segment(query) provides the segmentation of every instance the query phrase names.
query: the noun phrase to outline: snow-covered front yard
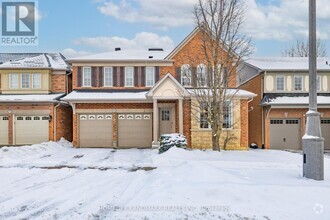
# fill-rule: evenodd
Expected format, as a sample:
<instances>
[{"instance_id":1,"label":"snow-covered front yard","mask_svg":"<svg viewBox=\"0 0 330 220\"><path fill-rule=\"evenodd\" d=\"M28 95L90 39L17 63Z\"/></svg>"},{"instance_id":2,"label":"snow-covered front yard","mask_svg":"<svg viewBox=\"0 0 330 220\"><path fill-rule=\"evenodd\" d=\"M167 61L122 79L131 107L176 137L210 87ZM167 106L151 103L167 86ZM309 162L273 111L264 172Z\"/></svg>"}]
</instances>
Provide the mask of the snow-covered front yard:
<instances>
[{"instance_id":1,"label":"snow-covered front yard","mask_svg":"<svg viewBox=\"0 0 330 220\"><path fill-rule=\"evenodd\" d=\"M20 147L0 148L0 219L167 219L269 219L330 220L330 157L325 155L325 181L315 181L302 178L302 155L282 151L260 150L252 150L247 152L229 151L223 152L201 151L197 150L191 151L174 148L163 154L159 155L156 150L73 149L67 141L63 140L57 143L46 143L39 145Z\"/></svg>"}]
</instances>

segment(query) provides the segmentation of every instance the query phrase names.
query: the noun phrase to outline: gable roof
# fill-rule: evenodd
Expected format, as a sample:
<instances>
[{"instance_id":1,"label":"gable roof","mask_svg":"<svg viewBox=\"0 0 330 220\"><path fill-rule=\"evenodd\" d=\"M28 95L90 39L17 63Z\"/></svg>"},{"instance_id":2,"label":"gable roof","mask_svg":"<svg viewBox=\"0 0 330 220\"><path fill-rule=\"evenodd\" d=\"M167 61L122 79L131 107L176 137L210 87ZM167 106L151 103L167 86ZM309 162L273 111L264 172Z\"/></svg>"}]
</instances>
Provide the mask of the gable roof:
<instances>
[{"instance_id":1,"label":"gable roof","mask_svg":"<svg viewBox=\"0 0 330 220\"><path fill-rule=\"evenodd\" d=\"M149 90L146 94L147 97L152 97L155 91L164 83L166 79L170 79L177 87L181 92L182 92L183 96L190 96L190 93L184 88L182 84L181 84L168 72L165 76L154 85L153 88Z\"/></svg>"},{"instance_id":2,"label":"gable roof","mask_svg":"<svg viewBox=\"0 0 330 220\"><path fill-rule=\"evenodd\" d=\"M70 68L68 64L66 63L65 58L61 53L0 53L0 67L1 69L16 68L29 68L44 69L65 70L69 70Z\"/></svg>"},{"instance_id":3,"label":"gable roof","mask_svg":"<svg viewBox=\"0 0 330 220\"><path fill-rule=\"evenodd\" d=\"M189 35L184 38L184 40L179 43L174 49L174 50L170 51L172 52L168 54L165 58L167 60L173 59L174 56L189 42L192 38L196 36L197 32L198 34L200 30L199 27L196 27Z\"/></svg>"},{"instance_id":4,"label":"gable roof","mask_svg":"<svg viewBox=\"0 0 330 220\"><path fill-rule=\"evenodd\" d=\"M248 58L244 63L260 71L308 71L309 69L309 58L307 57L267 57L261 58L255 57L257 58ZM330 58L325 58L321 57L323 58L317 58L317 70L320 71L330 71Z\"/></svg>"}]
</instances>

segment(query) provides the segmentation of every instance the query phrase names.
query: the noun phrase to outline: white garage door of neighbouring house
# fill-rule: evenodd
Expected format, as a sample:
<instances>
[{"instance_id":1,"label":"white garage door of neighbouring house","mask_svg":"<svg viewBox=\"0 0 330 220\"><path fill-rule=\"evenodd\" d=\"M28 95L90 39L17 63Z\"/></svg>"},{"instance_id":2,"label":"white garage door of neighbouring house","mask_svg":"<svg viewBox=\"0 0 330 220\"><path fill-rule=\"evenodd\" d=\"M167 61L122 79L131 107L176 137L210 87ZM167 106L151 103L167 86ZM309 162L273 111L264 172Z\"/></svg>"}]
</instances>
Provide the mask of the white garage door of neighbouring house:
<instances>
[{"instance_id":1,"label":"white garage door of neighbouring house","mask_svg":"<svg viewBox=\"0 0 330 220\"><path fill-rule=\"evenodd\" d=\"M324 149L326 150L330 150L330 119L321 119L321 123L322 135L325 139L324 144Z\"/></svg>"},{"instance_id":2,"label":"white garage door of neighbouring house","mask_svg":"<svg viewBox=\"0 0 330 220\"><path fill-rule=\"evenodd\" d=\"M18 145L32 144L36 144L49 141L49 116L16 116L15 119L15 127L14 125L15 131L14 130L15 137L15 144Z\"/></svg>"},{"instance_id":3,"label":"white garage door of neighbouring house","mask_svg":"<svg viewBox=\"0 0 330 220\"><path fill-rule=\"evenodd\" d=\"M270 122L270 149L281 149L279 150L287 149L291 149L298 150L302 149L301 144L301 138L302 140L301 131L301 126L300 119L271 119Z\"/></svg>"},{"instance_id":4,"label":"white garage door of neighbouring house","mask_svg":"<svg viewBox=\"0 0 330 220\"><path fill-rule=\"evenodd\" d=\"M79 114L79 147L113 147L113 123L112 114Z\"/></svg>"},{"instance_id":5,"label":"white garage door of neighbouring house","mask_svg":"<svg viewBox=\"0 0 330 220\"><path fill-rule=\"evenodd\" d=\"M7 145L8 143L8 117L6 116L0 116L0 145Z\"/></svg>"},{"instance_id":6,"label":"white garage door of neighbouring house","mask_svg":"<svg viewBox=\"0 0 330 220\"><path fill-rule=\"evenodd\" d=\"M140 114L118 114L118 147L123 148L147 148L151 147L152 143L152 121L151 114L142 113Z\"/></svg>"}]
</instances>

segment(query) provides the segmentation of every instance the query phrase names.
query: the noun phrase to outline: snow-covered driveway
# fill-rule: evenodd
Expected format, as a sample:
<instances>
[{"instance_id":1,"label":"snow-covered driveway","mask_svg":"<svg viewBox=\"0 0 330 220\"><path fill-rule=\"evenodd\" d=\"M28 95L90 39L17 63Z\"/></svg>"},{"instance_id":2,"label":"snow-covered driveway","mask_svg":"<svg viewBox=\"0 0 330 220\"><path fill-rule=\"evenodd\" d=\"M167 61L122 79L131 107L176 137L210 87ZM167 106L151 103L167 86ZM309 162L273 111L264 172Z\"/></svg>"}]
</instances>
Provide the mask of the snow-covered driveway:
<instances>
[{"instance_id":1,"label":"snow-covered driveway","mask_svg":"<svg viewBox=\"0 0 330 220\"><path fill-rule=\"evenodd\" d=\"M248 152L229 151L225 152L199 151L187 151L175 148L159 156L155 150L74 149L64 140L57 143L47 143L26 147L0 149L0 219L167 219L300 219L330 220L330 157L325 155L325 168L326 180L319 182L302 178L302 155L280 151L253 150Z\"/></svg>"}]
</instances>

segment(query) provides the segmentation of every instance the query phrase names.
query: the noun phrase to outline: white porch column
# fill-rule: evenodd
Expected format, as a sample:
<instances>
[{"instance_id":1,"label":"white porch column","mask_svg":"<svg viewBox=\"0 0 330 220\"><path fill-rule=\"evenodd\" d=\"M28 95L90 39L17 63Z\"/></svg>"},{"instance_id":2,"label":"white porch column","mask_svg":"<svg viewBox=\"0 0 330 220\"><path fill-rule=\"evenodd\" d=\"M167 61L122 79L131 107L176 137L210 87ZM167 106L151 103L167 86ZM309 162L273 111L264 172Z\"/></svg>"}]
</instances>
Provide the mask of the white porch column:
<instances>
[{"instance_id":1,"label":"white porch column","mask_svg":"<svg viewBox=\"0 0 330 220\"><path fill-rule=\"evenodd\" d=\"M152 147L155 148L159 147L159 144L158 139L159 137L158 132L159 128L159 124L158 111L159 113L158 105L158 101L157 99L153 99L153 140Z\"/></svg>"},{"instance_id":2,"label":"white porch column","mask_svg":"<svg viewBox=\"0 0 330 220\"><path fill-rule=\"evenodd\" d=\"M179 133L183 134L183 99L179 99Z\"/></svg>"}]
</instances>

